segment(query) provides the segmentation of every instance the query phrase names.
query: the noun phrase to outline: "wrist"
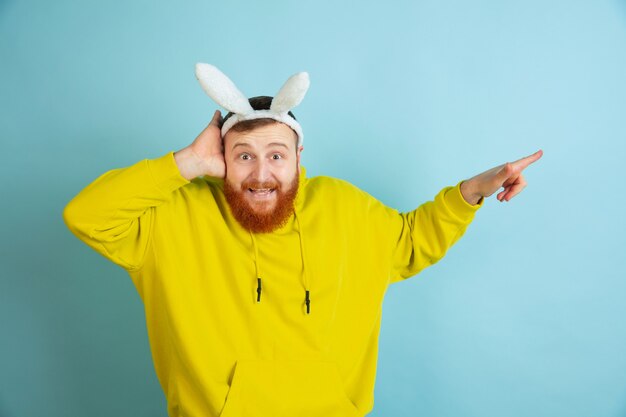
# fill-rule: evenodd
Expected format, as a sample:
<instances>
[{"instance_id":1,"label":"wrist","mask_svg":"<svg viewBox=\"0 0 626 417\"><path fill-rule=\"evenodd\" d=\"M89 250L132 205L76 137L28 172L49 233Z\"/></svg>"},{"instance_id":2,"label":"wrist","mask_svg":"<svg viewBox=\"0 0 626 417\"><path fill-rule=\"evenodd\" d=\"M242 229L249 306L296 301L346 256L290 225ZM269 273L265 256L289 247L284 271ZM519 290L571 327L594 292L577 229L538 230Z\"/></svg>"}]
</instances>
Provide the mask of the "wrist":
<instances>
[{"instance_id":1,"label":"wrist","mask_svg":"<svg viewBox=\"0 0 626 417\"><path fill-rule=\"evenodd\" d=\"M200 175L200 167L198 161L197 155L193 152L191 148L187 147L175 152L174 157L180 172L183 177L190 181Z\"/></svg>"},{"instance_id":2,"label":"wrist","mask_svg":"<svg viewBox=\"0 0 626 417\"><path fill-rule=\"evenodd\" d=\"M477 193L474 189L472 180L466 180L461 183L460 187L460 191L462 196L467 203L471 205L475 205L479 204L483 196Z\"/></svg>"}]
</instances>

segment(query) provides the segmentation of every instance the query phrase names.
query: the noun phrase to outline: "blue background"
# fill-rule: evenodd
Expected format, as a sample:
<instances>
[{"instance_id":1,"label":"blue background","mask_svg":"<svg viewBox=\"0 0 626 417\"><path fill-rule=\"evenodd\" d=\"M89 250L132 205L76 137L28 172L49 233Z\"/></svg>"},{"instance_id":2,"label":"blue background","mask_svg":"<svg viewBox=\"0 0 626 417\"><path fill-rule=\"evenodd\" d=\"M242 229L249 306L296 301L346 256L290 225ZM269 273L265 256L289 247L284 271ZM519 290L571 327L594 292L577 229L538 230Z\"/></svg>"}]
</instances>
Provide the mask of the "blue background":
<instances>
[{"instance_id":1,"label":"blue background","mask_svg":"<svg viewBox=\"0 0 626 417\"><path fill-rule=\"evenodd\" d=\"M194 75L195 62L210 62L228 74L246 95L274 95L290 74L308 70L312 85L302 104L294 110L306 133L303 161L310 175L330 175L347 179L397 210L412 210L444 187L543 148L544 157L525 171L529 186L508 204L489 197L464 236L442 261L407 281L390 286L385 301L373 416L580 417L626 416L626 310L624 161L626 157L626 1L389 1L229 2L97 1L0 1L0 135L3 159L0 170L2 184L0 312L0 417L166 416L166 403L153 370L141 301L125 271L104 259L73 236L62 222L62 210L69 200L101 173L188 146L209 121L216 106L201 89Z\"/></svg>"}]
</instances>

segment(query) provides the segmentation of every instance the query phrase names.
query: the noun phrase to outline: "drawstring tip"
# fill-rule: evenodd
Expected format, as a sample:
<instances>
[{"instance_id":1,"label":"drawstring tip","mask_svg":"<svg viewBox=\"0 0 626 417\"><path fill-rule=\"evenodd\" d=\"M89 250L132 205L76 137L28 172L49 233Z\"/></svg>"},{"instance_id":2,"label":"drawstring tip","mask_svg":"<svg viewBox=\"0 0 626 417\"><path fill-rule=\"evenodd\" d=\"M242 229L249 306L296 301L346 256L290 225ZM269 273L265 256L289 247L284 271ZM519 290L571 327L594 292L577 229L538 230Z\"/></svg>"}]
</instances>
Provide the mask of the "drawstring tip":
<instances>
[{"instance_id":1,"label":"drawstring tip","mask_svg":"<svg viewBox=\"0 0 626 417\"><path fill-rule=\"evenodd\" d=\"M305 302L306 304L307 310L307 314L310 314L310 305L309 290L306 290Z\"/></svg>"},{"instance_id":2,"label":"drawstring tip","mask_svg":"<svg viewBox=\"0 0 626 417\"><path fill-rule=\"evenodd\" d=\"M258 285L257 288L257 303L260 303L261 293L262 289L261 288L261 278L257 278Z\"/></svg>"}]
</instances>

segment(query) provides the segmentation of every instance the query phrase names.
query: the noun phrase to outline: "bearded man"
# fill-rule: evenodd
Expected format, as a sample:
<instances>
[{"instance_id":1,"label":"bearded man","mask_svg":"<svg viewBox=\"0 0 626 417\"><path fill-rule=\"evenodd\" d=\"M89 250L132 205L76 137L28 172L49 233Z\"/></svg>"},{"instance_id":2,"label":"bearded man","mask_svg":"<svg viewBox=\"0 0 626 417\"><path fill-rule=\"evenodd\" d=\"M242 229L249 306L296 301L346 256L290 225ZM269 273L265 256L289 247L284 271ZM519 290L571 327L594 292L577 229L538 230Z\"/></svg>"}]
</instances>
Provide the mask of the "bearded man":
<instances>
[{"instance_id":1,"label":"bearded man","mask_svg":"<svg viewBox=\"0 0 626 417\"><path fill-rule=\"evenodd\" d=\"M293 212L293 203L298 191L301 145L298 149L298 136L290 127L273 119L262 118L243 121L233 126L224 138L224 155L215 147L213 156L221 172L224 156L229 162L224 185L224 193L233 215L244 228L256 233L268 233L284 225ZM252 107L258 110L270 108L272 97L262 96L249 99ZM228 113L224 121L232 117L232 113Z\"/></svg>"},{"instance_id":2,"label":"bearded man","mask_svg":"<svg viewBox=\"0 0 626 417\"><path fill-rule=\"evenodd\" d=\"M502 188L497 200L508 201L527 185L521 171L541 157L542 152L494 168L441 190L434 198L410 212L400 213L343 180L322 176L309 178L300 163L303 133L290 108L299 103L309 79L299 78L276 95L254 97L243 102L233 87L214 67L202 67L201 82L218 87L207 92L231 111L224 119L217 109L209 125L186 148L104 173L78 194L64 209L64 221L77 237L128 272L145 306L147 326L156 373L168 402L168 414L172 417L242 416L360 417L372 411L383 297L388 286L408 278L440 260L465 231L486 198Z\"/></svg>"}]
</instances>

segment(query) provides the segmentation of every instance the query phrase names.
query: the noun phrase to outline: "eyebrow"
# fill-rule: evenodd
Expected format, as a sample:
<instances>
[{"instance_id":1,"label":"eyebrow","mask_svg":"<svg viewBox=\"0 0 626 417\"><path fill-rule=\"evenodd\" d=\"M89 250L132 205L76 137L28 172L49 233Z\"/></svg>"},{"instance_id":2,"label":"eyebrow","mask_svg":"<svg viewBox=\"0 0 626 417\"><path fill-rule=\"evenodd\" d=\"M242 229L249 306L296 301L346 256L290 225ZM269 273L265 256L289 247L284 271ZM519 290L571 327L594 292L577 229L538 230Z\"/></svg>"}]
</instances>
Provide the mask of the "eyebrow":
<instances>
[{"instance_id":1,"label":"eyebrow","mask_svg":"<svg viewBox=\"0 0 626 417\"><path fill-rule=\"evenodd\" d=\"M281 146L288 150L289 150L289 147L285 144L284 143L272 142L273 143L269 143L268 146ZM239 146L246 147L250 147L250 144L247 142L240 142L236 144L235 144L232 149L234 150L235 148Z\"/></svg>"}]
</instances>

